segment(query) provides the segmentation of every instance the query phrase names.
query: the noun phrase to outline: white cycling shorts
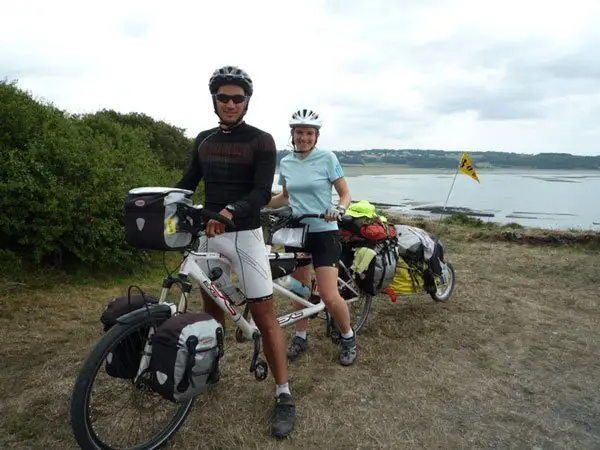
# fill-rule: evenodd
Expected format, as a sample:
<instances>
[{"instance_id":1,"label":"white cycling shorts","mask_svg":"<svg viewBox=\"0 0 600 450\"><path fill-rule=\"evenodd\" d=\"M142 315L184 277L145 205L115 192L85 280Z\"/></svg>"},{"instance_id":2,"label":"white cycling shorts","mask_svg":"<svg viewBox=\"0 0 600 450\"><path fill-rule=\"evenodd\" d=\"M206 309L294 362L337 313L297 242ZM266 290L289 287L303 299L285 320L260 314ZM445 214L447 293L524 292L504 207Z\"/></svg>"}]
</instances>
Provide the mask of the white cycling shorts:
<instances>
[{"instance_id":1,"label":"white cycling shorts","mask_svg":"<svg viewBox=\"0 0 600 450\"><path fill-rule=\"evenodd\" d=\"M197 262L207 275L213 267L221 267L225 273L229 274L232 267L238 278L238 285L246 297L248 302L255 302L271 298L273 293L273 283L269 260L261 228L256 229L228 232L209 238L203 236L199 239L198 252L214 252L219 253L231 260L231 267L225 263L217 260L201 260Z\"/></svg>"}]
</instances>

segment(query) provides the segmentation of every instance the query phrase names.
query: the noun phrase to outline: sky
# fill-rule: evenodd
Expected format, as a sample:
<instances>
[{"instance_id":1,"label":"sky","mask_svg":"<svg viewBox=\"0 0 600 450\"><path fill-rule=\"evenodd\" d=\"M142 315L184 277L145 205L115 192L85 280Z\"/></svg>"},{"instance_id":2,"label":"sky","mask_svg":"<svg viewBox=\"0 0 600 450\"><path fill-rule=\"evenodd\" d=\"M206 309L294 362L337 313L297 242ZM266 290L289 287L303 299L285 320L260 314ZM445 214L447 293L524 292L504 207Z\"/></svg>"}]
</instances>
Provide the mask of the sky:
<instances>
[{"instance_id":1,"label":"sky","mask_svg":"<svg viewBox=\"0 0 600 450\"><path fill-rule=\"evenodd\" d=\"M279 150L289 146L288 119L297 108L312 108L320 113L324 122L318 146L335 150L379 148L409 148L530 153L560 152L600 156L600 1L476 0L306 0L300 3L277 0L231 0L227 2L107 0L101 2L21 0L3 3L0 18L0 79L13 80L37 98L72 113L94 112L103 108L126 112L140 112L184 129L189 137L217 124L208 90L208 78L217 67L232 63L251 73L255 86L246 121L273 134Z\"/></svg>"}]
</instances>

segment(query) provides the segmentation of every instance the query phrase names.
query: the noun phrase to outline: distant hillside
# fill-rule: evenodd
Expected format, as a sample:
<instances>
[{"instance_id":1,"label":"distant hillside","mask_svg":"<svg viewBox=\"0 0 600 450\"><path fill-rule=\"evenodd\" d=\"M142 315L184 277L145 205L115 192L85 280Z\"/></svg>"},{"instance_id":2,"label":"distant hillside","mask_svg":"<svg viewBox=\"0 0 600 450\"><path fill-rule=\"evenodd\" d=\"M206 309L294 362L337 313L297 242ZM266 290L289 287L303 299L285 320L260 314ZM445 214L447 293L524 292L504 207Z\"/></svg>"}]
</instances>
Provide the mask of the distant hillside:
<instances>
[{"instance_id":1,"label":"distant hillside","mask_svg":"<svg viewBox=\"0 0 600 450\"><path fill-rule=\"evenodd\" d=\"M401 149L397 150L389 149L373 149L369 150L347 151L334 151L342 165L393 164L416 168L455 168L463 152L435 150ZM468 151L476 167L481 168L513 168L546 169L600 170L600 156L577 156L565 153L545 153L534 155L503 152L486 152ZM285 155L290 154L289 150L278 151L278 163Z\"/></svg>"}]
</instances>

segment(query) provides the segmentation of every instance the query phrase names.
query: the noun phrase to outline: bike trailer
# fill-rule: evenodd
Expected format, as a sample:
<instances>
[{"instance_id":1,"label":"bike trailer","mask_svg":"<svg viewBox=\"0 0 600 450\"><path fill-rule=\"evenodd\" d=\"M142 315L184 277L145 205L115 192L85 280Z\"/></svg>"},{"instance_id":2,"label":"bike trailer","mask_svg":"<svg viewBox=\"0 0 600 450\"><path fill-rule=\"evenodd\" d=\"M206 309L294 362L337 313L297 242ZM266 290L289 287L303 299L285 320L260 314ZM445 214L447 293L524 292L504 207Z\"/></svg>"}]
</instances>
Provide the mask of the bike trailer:
<instances>
[{"instance_id":1,"label":"bike trailer","mask_svg":"<svg viewBox=\"0 0 600 450\"><path fill-rule=\"evenodd\" d=\"M140 363L148 332L148 326L138 332L129 336L118 344L107 356L105 364L105 369L108 375L116 378L133 379L136 375ZM128 295L114 298L108 304L100 319L104 327L105 332L112 328L120 317L130 312L143 307L149 303L158 304L158 298L150 295Z\"/></svg>"},{"instance_id":2,"label":"bike trailer","mask_svg":"<svg viewBox=\"0 0 600 450\"><path fill-rule=\"evenodd\" d=\"M184 312L168 319L159 326L152 338L152 353L149 370L152 389L166 399L175 402L184 402L206 391L210 385L217 381L218 363L223 354L223 329L220 323L207 313Z\"/></svg>"},{"instance_id":3,"label":"bike trailer","mask_svg":"<svg viewBox=\"0 0 600 450\"><path fill-rule=\"evenodd\" d=\"M417 227L405 225L395 225L399 250L399 255L409 263L413 262L415 263L426 262L434 274L440 276L442 272L442 267L444 259L444 248L441 240L431 233Z\"/></svg>"},{"instance_id":4,"label":"bike trailer","mask_svg":"<svg viewBox=\"0 0 600 450\"><path fill-rule=\"evenodd\" d=\"M393 292L403 294L409 294L416 293L423 284L423 281L419 274L412 270L410 268L404 259L400 257L397 261L394 277L389 287Z\"/></svg>"}]
</instances>

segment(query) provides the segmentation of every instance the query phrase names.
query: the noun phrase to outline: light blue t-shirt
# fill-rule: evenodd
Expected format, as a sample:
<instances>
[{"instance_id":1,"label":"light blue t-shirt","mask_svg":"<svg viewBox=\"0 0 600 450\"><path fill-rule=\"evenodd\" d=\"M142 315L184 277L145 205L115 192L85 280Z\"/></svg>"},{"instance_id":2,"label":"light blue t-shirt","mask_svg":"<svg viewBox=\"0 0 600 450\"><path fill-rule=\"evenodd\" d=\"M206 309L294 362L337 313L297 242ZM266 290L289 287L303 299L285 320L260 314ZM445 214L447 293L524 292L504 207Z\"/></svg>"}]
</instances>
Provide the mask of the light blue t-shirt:
<instances>
[{"instance_id":1,"label":"light blue t-shirt","mask_svg":"<svg viewBox=\"0 0 600 450\"><path fill-rule=\"evenodd\" d=\"M293 153L283 158L280 163L278 184L286 187L289 195L289 203L295 216L306 214L318 214L323 213L332 205L332 196L333 182L344 176L343 170L336 156L332 151L320 149L314 149L307 157L301 160ZM339 229L336 221L327 222L323 219L309 218L301 221L309 225L309 232L319 232Z\"/></svg>"}]
</instances>

